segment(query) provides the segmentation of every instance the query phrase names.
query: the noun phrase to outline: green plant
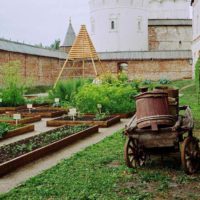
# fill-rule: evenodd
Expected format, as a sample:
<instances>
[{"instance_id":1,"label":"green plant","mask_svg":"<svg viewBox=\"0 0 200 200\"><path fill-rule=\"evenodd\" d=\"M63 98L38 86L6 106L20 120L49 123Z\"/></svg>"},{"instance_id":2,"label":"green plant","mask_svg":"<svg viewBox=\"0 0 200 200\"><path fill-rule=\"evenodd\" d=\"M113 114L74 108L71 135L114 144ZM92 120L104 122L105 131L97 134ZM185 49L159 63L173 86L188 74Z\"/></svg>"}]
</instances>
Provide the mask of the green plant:
<instances>
[{"instance_id":1,"label":"green plant","mask_svg":"<svg viewBox=\"0 0 200 200\"><path fill-rule=\"evenodd\" d=\"M49 92L49 98L52 99L56 98L60 98L60 101L68 102L68 104L73 104L73 100L74 96L78 91L81 87L87 83L88 83L92 80L88 79L84 79L81 78L77 79L69 79L65 81L61 81L57 84L56 88L55 88L50 91Z\"/></svg>"},{"instance_id":2,"label":"green plant","mask_svg":"<svg viewBox=\"0 0 200 200\"><path fill-rule=\"evenodd\" d=\"M147 79L143 81L142 84L145 85L151 85L152 83L152 81L151 80L147 80Z\"/></svg>"},{"instance_id":3,"label":"green plant","mask_svg":"<svg viewBox=\"0 0 200 200\"><path fill-rule=\"evenodd\" d=\"M2 82L3 86L2 88L1 95L2 101L1 106L16 106L23 105L25 102L23 95L26 83L23 81L23 78L20 73L20 63L16 61L14 62L10 62L2 66L1 67L0 71L2 75Z\"/></svg>"},{"instance_id":4,"label":"green plant","mask_svg":"<svg viewBox=\"0 0 200 200\"><path fill-rule=\"evenodd\" d=\"M159 84L164 85L170 84L170 80L163 78L165 79L160 79L159 82Z\"/></svg>"},{"instance_id":5,"label":"green plant","mask_svg":"<svg viewBox=\"0 0 200 200\"><path fill-rule=\"evenodd\" d=\"M108 114L106 113L98 113L96 114L94 119L97 120L101 120L106 118L107 116L108 118Z\"/></svg>"},{"instance_id":6,"label":"green plant","mask_svg":"<svg viewBox=\"0 0 200 200\"><path fill-rule=\"evenodd\" d=\"M116 76L111 73L105 73L107 74L103 74L100 78L103 84L114 84L118 83L118 80Z\"/></svg>"},{"instance_id":7,"label":"green plant","mask_svg":"<svg viewBox=\"0 0 200 200\"><path fill-rule=\"evenodd\" d=\"M0 138L2 138L11 130L15 129L16 127L16 126L8 124L9 123L0 122Z\"/></svg>"},{"instance_id":8,"label":"green plant","mask_svg":"<svg viewBox=\"0 0 200 200\"><path fill-rule=\"evenodd\" d=\"M200 57L197 61L197 62L195 66L195 81L197 93L199 93L200 87Z\"/></svg>"},{"instance_id":9,"label":"green plant","mask_svg":"<svg viewBox=\"0 0 200 200\"><path fill-rule=\"evenodd\" d=\"M135 109L135 103L133 98L134 97L132 96L137 94L136 90L131 87L130 85L126 85L120 84L121 85L102 84L100 85L88 84L84 86L80 90L75 97L75 103L80 112L85 113L96 113L98 112L97 108L97 104L101 104L102 106L102 112L107 113L113 114L116 113L122 113L133 112Z\"/></svg>"},{"instance_id":10,"label":"green plant","mask_svg":"<svg viewBox=\"0 0 200 200\"><path fill-rule=\"evenodd\" d=\"M128 81L128 75L126 73L122 72L118 74L118 80L123 83L129 82Z\"/></svg>"}]
</instances>

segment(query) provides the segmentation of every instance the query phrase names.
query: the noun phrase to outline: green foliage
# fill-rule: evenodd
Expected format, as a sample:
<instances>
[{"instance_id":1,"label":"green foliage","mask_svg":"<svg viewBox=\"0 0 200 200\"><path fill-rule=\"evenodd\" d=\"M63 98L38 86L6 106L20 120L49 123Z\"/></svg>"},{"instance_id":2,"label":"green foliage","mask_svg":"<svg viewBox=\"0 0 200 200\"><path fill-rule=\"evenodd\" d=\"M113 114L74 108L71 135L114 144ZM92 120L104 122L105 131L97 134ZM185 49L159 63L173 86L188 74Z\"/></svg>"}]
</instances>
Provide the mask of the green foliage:
<instances>
[{"instance_id":1,"label":"green foliage","mask_svg":"<svg viewBox=\"0 0 200 200\"><path fill-rule=\"evenodd\" d=\"M40 85L42 86L38 86L30 87L26 88L25 94L36 94L49 92L47 91L50 90L51 86L50 86Z\"/></svg>"},{"instance_id":2,"label":"green foliage","mask_svg":"<svg viewBox=\"0 0 200 200\"><path fill-rule=\"evenodd\" d=\"M128 77L126 73L122 72L118 74L118 79L121 83L125 83L128 82Z\"/></svg>"},{"instance_id":3,"label":"green foliage","mask_svg":"<svg viewBox=\"0 0 200 200\"><path fill-rule=\"evenodd\" d=\"M92 84L88 84L84 86L83 86L76 96L75 97L75 102L78 109L83 113L96 113L98 112L97 108L97 104L101 104L102 106L102 112L113 114L116 113L122 113L133 112L135 109L135 105L133 97L137 92L129 85L118 85L104 84L98 85Z\"/></svg>"},{"instance_id":4,"label":"green foliage","mask_svg":"<svg viewBox=\"0 0 200 200\"><path fill-rule=\"evenodd\" d=\"M159 82L159 84L164 85L170 84L170 80L163 78L165 79L160 79Z\"/></svg>"},{"instance_id":5,"label":"green foliage","mask_svg":"<svg viewBox=\"0 0 200 200\"><path fill-rule=\"evenodd\" d=\"M100 78L103 84L117 84L118 82L118 80L116 76L115 76L111 73L105 73L107 74L103 74Z\"/></svg>"},{"instance_id":6,"label":"green foliage","mask_svg":"<svg viewBox=\"0 0 200 200\"><path fill-rule=\"evenodd\" d=\"M50 48L57 50L60 48L60 43L61 43L60 39L56 39L50 46Z\"/></svg>"},{"instance_id":7,"label":"green foliage","mask_svg":"<svg viewBox=\"0 0 200 200\"><path fill-rule=\"evenodd\" d=\"M83 79L79 78L81 79L69 79L65 81L59 81L55 89L53 89L50 91L49 92L49 98L52 99L56 98L60 98L60 100L64 102L68 102L68 104L73 104L74 95L76 94L81 87L87 83L88 83L92 80L88 79Z\"/></svg>"},{"instance_id":8,"label":"green foliage","mask_svg":"<svg viewBox=\"0 0 200 200\"><path fill-rule=\"evenodd\" d=\"M199 93L200 87L200 57L197 61L197 62L195 66L195 81L197 93Z\"/></svg>"},{"instance_id":9,"label":"green foliage","mask_svg":"<svg viewBox=\"0 0 200 200\"><path fill-rule=\"evenodd\" d=\"M7 123L1 122L0 123L0 138L3 138L8 132L9 131L14 129L16 127Z\"/></svg>"},{"instance_id":10,"label":"green foliage","mask_svg":"<svg viewBox=\"0 0 200 200\"><path fill-rule=\"evenodd\" d=\"M28 139L22 140L13 144L12 143L4 146L2 147L0 147L0 163L4 162L21 155L29 152L33 150L38 148L43 147L54 142L64 138L65 137L84 130L88 128L88 126L82 125L78 125L76 126L68 126L62 127L55 131L48 133L42 133ZM6 133L12 128L11 125L3 124L3 129ZM3 151L5 155L3 158L1 156Z\"/></svg>"},{"instance_id":11,"label":"green foliage","mask_svg":"<svg viewBox=\"0 0 200 200\"><path fill-rule=\"evenodd\" d=\"M1 97L3 101L2 100L1 106L16 106L23 105L25 102L23 95L26 83L25 85L25 83L21 74L20 73L20 63L16 61L12 62L10 62L2 66L1 67L0 71L2 75L2 81L3 85L0 97Z\"/></svg>"},{"instance_id":12,"label":"green foliage","mask_svg":"<svg viewBox=\"0 0 200 200\"><path fill-rule=\"evenodd\" d=\"M143 81L142 84L145 85L151 85L152 83L152 81L151 80L147 80L147 79Z\"/></svg>"},{"instance_id":13,"label":"green foliage","mask_svg":"<svg viewBox=\"0 0 200 200\"><path fill-rule=\"evenodd\" d=\"M50 100L48 96L43 96L45 97L38 97L34 99L26 99L26 104L30 103L33 104L39 105L46 104L53 104L54 102L55 101L51 99Z\"/></svg>"}]
</instances>

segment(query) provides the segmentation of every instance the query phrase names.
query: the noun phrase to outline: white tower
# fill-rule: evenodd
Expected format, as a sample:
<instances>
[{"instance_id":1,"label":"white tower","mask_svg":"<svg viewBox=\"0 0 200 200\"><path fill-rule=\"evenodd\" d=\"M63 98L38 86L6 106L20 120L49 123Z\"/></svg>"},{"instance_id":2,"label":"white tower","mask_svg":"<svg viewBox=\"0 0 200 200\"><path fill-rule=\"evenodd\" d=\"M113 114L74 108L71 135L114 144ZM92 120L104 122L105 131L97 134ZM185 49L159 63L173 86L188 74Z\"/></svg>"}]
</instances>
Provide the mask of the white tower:
<instances>
[{"instance_id":1,"label":"white tower","mask_svg":"<svg viewBox=\"0 0 200 200\"><path fill-rule=\"evenodd\" d=\"M191 19L190 12L190 4L191 0L149 0L149 19Z\"/></svg>"},{"instance_id":2,"label":"white tower","mask_svg":"<svg viewBox=\"0 0 200 200\"><path fill-rule=\"evenodd\" d=\"M89 5L90 3L91 28L91 33L92 39L96 48L98 52L105 52L128 51L148 51L148 15L147 6L149 0L90 0Z\"/></svg>"}]
</instances>

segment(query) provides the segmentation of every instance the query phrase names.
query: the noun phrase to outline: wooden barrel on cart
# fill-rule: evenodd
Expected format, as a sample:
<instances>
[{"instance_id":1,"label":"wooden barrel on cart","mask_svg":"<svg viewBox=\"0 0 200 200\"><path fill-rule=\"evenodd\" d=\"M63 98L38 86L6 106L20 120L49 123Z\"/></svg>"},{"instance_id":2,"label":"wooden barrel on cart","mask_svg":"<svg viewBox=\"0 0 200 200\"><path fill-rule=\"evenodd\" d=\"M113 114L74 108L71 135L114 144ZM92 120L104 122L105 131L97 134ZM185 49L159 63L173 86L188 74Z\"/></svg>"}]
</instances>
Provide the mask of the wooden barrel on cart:
<instances>
[{"instance_id":1,"label":"wooden barrel on cart","mask_svg":"<svg viewBox=\"0 0 200 200\"><path fill-rule=\"evenodd\" d=\"M155 91L160 92L166 92L168 95L169 107L170 115L172 115L176 117L176 118L178 117L179 107L179 90L174 88L169 88L166 86L157 86L156 88L155 86Z\"/></svg>"},{"instance_id":2,"label":"wooden barrel on cart","mask_svg":"<svg viewBox=\"0 0 200 200\"><path fill-rule=\"evenodd\" d=\"M136 109L137 127L140 128L147 128L151 127L152 130L158 130L158 126L166 127L174 125L175 120L173 116L169 114L171 113L170 112L168 104L168 94L163 92L159 92L153 91L154 92L149 92L143 93L137 96L136 97Z\"/></svg>"}]
</instances>

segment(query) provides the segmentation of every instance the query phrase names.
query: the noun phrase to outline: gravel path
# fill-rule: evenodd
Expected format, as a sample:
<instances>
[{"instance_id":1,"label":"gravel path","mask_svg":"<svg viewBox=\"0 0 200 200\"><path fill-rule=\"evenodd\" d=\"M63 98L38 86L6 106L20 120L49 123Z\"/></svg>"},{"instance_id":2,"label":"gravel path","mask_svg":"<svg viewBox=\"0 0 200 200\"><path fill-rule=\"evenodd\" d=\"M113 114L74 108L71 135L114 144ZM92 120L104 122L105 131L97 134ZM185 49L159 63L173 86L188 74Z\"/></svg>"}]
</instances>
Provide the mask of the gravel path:
<instances>
[{"instance_id":1,"label":"gravel path","mask_svg":"<svg viewBox=\"0 0 200 200\"><path fill-rule=\"evenodd\" d=\"M4 193L7 192L15 187L19 185L28 179L39 174L43 171L52 167L62 160L70 157L74 154L84 149L89 146L90 146L99 142L108 136L112 135L115 132L123 128L128 123L129 119L124 119L120 121L122 122L108 128L103 128L99 129L99 133L92 135L92 136L79 141L63 149L52 154L41 159L31 163L23 167L16 170L16 171L5 176L0 179L0 193Z\"/></svg>"}]
</instances>

